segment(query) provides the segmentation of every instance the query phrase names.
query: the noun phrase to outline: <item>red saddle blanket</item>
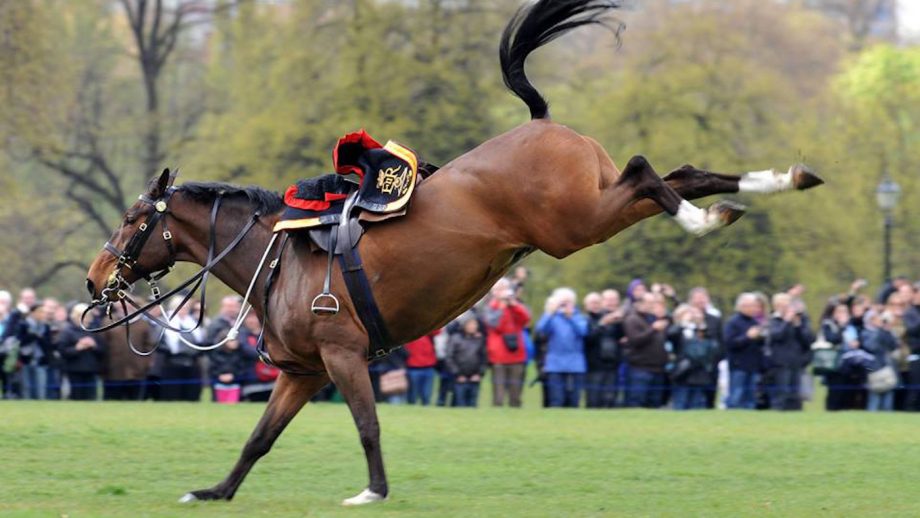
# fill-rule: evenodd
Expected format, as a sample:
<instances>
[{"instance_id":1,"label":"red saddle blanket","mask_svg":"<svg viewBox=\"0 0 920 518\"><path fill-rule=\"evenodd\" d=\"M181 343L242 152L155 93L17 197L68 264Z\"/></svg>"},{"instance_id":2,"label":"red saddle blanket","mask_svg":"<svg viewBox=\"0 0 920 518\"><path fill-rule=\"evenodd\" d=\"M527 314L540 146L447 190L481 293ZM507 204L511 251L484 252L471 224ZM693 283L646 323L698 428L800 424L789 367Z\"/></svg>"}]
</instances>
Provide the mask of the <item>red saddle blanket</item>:
<instances>
[{"instance_id":1,"label":"red saddle blanket","mask_svg":"<svg viewBox=\"0 0 920 518\"><path fill-rule=\"evenodd\" d=\"M396 216L404 214L418 180L418 157L412 150L392 141L383 146L364 131L364 129L341 137L333 151L333 162L335 173L296 182L286 190L284 198L286 207L279 222L274 227L274 231L304 229L338 223L344 202L350 193L358 191L355 206L367 212L382 216Z\"/></svg>"}]
</instances>

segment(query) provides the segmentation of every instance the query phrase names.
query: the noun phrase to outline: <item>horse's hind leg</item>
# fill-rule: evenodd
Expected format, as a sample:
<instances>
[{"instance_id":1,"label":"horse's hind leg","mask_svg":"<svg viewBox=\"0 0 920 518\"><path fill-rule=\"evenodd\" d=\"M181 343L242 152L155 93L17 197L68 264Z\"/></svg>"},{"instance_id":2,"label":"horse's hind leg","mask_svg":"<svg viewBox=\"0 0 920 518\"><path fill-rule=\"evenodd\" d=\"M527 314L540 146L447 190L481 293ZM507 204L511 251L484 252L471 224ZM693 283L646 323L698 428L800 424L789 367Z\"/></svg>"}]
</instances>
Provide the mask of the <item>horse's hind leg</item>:
<instances>
[{"instance_id":1,"label":"horse's hind leg","mask_svg":"<svg viewBox=\"0 0 920 518\"><path fill-rule=\"evenodd\" d=\"M323 355L323 360L331 377L337 388L342 394L350 409L358 431L360 440L365 452L369 475L369 486L359 494L342 502L346 506L362 505L385 500L388 494L388 486L385 473L380 445L380 430L375 405L375 398L368 371L368 364L363 352L340 349L334 349Z\"/></svg>"},{"instance_id":2,"label":"horse's hind leg","mask_svg":"<svg viewBox=\"0 0 920 518\"><path fill-rule=\"evenodd\" d=\"M738 219L744 212L743 207L727 201L718 202L706 210L696 207L656 174L651 166L644 157L636 156L630 160L617 182L617 186L629 186L636 194L636 200L649 199L653 201L669 214L687 231L697 235L703 235L718 228L729 225Z\"/></svg>"},{"instance_id":3,"label":"horse's hind leg","mask_svg":"<svg viewBox=\"0 0 920 518\"><path fill-rule=\"evenodd\" d=\"M226 479L210 489L194 491L187 494L179 500L184 503L199 500L231 500L240 485L257 460L266 454L287 425L310 398L329 382L326 374L314 376L292 376L281 372L278 378L264 413L244 447L238 461Z\"/></svg>"},{"instance_id":4,"label":"horse's hind leg","mask_svg":"<svg viewBox=\"0 0 920 518\"><path fill-rule=\"evenodd\" d=\"M715 194L732 193L771 193L794 189L802 191L825 183L805 165L797 164L792 166L784 173L773 170L750 172L739 175L728 175L701 170L689 165L685 165L667 175L664 180L684 198L695 199Z\"/></svg>"}]
</instances>

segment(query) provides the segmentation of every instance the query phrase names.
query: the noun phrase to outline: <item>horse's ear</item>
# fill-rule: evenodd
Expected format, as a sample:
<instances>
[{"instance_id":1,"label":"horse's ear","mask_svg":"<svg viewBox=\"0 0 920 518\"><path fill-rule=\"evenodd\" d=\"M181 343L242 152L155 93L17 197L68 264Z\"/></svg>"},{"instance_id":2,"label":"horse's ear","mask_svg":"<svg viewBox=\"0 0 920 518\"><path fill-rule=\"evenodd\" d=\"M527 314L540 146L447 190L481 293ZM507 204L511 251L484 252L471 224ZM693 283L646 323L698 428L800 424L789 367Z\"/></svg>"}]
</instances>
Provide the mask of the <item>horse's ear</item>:
<instances>
[{"instance_id":1,"label":"horse's ear","mask_svg":"<svg viewBox=\"0 0 920 518\"><path fill-rule=\"evenodd\" d=\"M169 177L167 187L172 187L175 181L179 174L179 169L177 168L169 174ZM168 167L164 172L164 173L169 172L169 171Z\"/></svg>"},{"instance_id":2,"label":"horse's ear","mask_svg":"<svg viewBox=\"0 0 920 518\"><path fill-rule=\"evenodd\" d=\"M158 198L164 195L174 180L174 177L169 168L165 168L157 180L150 194L152 198Z\"/></svg>"}]
</instances>

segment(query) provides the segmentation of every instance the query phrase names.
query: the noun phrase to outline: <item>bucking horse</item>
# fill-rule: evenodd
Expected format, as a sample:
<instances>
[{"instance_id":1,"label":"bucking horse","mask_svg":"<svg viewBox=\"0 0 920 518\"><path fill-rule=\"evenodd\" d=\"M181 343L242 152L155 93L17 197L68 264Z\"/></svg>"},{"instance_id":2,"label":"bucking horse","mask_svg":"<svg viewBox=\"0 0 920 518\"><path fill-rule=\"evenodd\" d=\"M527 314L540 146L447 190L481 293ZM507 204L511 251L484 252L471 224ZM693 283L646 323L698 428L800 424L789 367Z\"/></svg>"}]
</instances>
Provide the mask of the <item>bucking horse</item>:
<instances>
[{"instance_id":1,"label":"bucking horse","mask_svg":"<svg viewBox=\"0 0 920 518\"><path fill-rule=\"evenodd\" d=\"M603 23L618 3L607 0L541 0L521 6L503 31L499 51L505 85L528 106L532 120L487 141L419 181L405 215L385 221L359 224L366 233L354 246L354 260L337 264L303 232L290 232L291 239L278 239L277 225L285 206L280 195L261 188L194 182L173 186L174 175L167 171L152 180L147 189L130 208L87 274L87 286L97 308L130 299L127 291L137 280L157 281L178 261L197 263L203 270L180 287L194 286L211 273L241 295L262 320L265 356L282 371L264 412L228 476L213 487L189 492L181 501L231 500L255 462L265 455L293 417L324 386L333 381L348 403L366 456L370 484L357 495L342 502L347 506L383 501L389 493L382 455L379 426L368 366L382 328L391 343L405 343L443 326L474 305L511 266L531 252L540 251L559 259L608 239L635 223L665 211L690 233L701 235L734 222L745 209L725 200L702 210L687 200L723 193L767 193L813 187L823 182L804 165L727 176L686 165L661 178L643 156L634 156L621 171L598 142L551 120L547 103L525 75L525 60L534 50L577 27ZM321 292L334 297L337 311L311 311L311 296ZM356 270L361 272L363 291L358 297L347 280ZM369 304L377 316L369 320L366 313Z\"/></svg>"}]
</instances>

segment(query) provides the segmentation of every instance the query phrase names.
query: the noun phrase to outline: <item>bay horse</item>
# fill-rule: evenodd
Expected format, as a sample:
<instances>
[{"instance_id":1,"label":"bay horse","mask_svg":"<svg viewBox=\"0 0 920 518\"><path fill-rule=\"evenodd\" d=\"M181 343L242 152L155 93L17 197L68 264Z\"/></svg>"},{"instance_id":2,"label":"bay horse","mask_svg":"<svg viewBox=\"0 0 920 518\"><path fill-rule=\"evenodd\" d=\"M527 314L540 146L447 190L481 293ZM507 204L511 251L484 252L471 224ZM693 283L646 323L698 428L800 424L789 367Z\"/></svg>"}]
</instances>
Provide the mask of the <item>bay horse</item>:
<instances>
[{"instance_id":1,"label":"bay horse","mask_svg":"<svg viewBox=\"0 0 920 518\"><path fill-rule=\"evenodd\" d=\"M490 140L450 162L419 185L406 216L373 225L359 244L368 277L383 317L394 340L404 343L442 326L475 304L516 261L536 249L558 259L608 239L627 227L664 211L689 231L699 235L734 222L744 211L739 206L720 202L703 211L686 200L722 193L769 192L813 187L823 182L802 165L784 171L756 171L733 177L684 166L661 179L642 156L632 157L621 171L597 142L549 119L548 104L527 78L523 65L529 53L576 27L602 23L607 12L619 6L615 2L595 0L541 0L523 7L512 17L501 38L500 59L505 85L529 107L532 120ZM299 410L328 382L334 382L348 403L365 453L369 475L368 487L342 504L355 505L384 500L388 495L374 395L368 373L369 338L347 294L340 269L335 270L332 287L343 304L337 316L314 316L310 310L310 295L318 293L324 279L325 255L312 251L306 239L296 236L287 241L272 295L266 305L258 294L268 275L257 268L283 205L280 196L259 188L212 183L188 183L172 188L170 176L164 172L126 213L123 222L88 270L87 287L97 301L116 278L130 285L145 273L162 270L177 260L212 266L213 274L238 293L244 294L252 278L257 288L249 300L261 318L268 309L272 315L265 328L265 343L271 358L282 371L263 414L227 477L215 486L186 494L181 500L231 500L252 466L265 454ZM115 251L137 248L136 262L118 262ZM169 238L159 239L148 227L169 221ZM213 265L214 247L227 249L231 241L238 245ZM125 295L108 289L109 303ZM138 241L134 239L141 232L154 238Z\"/></svg>"}]
</instances>

